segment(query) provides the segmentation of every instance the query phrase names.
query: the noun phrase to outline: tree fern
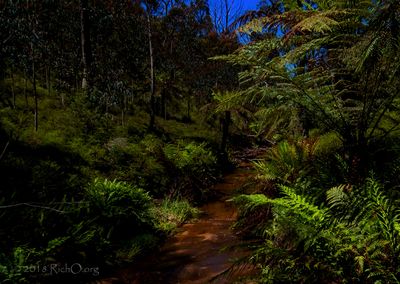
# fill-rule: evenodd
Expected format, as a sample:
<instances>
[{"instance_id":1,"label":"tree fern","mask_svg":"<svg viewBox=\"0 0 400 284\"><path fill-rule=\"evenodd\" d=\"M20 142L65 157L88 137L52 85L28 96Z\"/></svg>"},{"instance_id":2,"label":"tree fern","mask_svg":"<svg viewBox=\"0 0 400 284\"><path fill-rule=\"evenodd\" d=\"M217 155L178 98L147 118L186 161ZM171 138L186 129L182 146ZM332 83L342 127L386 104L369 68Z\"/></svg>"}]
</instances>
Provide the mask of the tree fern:
<instances>
[{"instance_id":1,"label":"tree fern","mask_svg":"<svg viewBox=\"0 0 400 284\"><path fill-rule=\"evenodd\" d=\"M267 36L242 48L230 55L218 58L243 67L240 77L242 89L235 98L239 104L252 104L264 108L275 109L280 106L290 106L287 111L297 108L312 119L313 126L338 133L349 161L361 160L357 166L353 164L353 176L365 174L364 167L371 141L383 139L391 132L399 128L400 120L390 111L398 111L397 105L399 82L398 77L400 66L398 54L400 29L397 29L399 5L397 1L386 1L382 2L337 0L330 1L297 1L282 1L284 8L274 14L269 14L246 24L239 30L248 34L267 32L278 29L283 33L283 37ZM261 123L267 128L273 123ZM282 117L288 116L283 110ZM278 117L273 117L274 121L279 121ZM270 119L267 115L263 121Z\"/></svg>"}]
</instances>

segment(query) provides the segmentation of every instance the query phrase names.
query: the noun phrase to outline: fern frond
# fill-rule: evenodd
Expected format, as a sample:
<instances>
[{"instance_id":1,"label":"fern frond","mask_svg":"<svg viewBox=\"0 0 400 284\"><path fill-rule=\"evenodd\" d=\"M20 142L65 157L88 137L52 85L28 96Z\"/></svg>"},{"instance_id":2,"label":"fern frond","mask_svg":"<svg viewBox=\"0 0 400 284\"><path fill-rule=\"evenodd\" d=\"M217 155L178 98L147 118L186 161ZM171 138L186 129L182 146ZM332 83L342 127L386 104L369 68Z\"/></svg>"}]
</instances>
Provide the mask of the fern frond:
<instances>
[{"instance_id":1,"label":"fern frond","mask_svg":"<svg viewBox=\"0 0 400 284\"><path fill-rule=\"evenodd\" d=\"M295 211L298 214L303 217L310 222L315 222L316 225L323 225L324 220L328 219L330 215L328 209L319 207L313 204L314 203L303 196L296 194L295 190L289 187L285 186L280 186L280 188L285 195L283 198L274 200L273 204L284 206L291 210Z\"/></svg>"},{"instance_id":2,"label":"fern frond","mask_svg":"<svg viewBox=\"0 0 400 284\"><path fill-rule=\"evenodd\" d=\"M345 191L345 189L347 185L339 185L328 190L327 193L327 199L328 203L332 209L340 208L344 208L348 207L351 203L350 197L348 195Z\"/></svg>"},{"instance_id":3,"label":"fern frond","mask_svg":"<svg viewBox=\"0 0 400 284\"><path fill-rule=\"evenodd\" d=\"M266 196L262 194L254 194L250 195L240 195L228 200L233 202L237 205L238 205L241 210L246 214L258 208L269 205L271 203L271 199Z\"/></svg>"},{"instance_id":4,"label":"fern frond","mask_svg":"<svg viewBox=\"0 0 400 284\"><path fill-rule=\"evenodd\" d=\"M303 31L314 32L323 33L328 32L332 32L333 29L339 25L339 22L328 16L326 15L329 15L329 11L327 12L321 13L317 13L313 12L309 14L307 18L303 20L296 24L293 28L293 32L300 31L305 32Z\"/></svg>"}]
</instances>

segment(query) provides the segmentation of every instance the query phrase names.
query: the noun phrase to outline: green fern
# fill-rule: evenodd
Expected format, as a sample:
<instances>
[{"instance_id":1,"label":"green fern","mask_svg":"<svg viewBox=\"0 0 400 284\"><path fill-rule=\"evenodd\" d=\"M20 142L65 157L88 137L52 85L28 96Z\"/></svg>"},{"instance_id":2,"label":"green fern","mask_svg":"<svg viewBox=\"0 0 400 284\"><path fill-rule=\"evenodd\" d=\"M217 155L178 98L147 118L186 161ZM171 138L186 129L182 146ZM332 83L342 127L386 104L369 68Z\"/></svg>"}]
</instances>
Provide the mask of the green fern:
<instances>
[{"instance_id":1,"label":"green fern","mask_svg":"<svg viewBox=\"0 0 400 284\"><path fill-rule=\"evenodd\" d=\"M290 143L287 141L282 141L268 151L267 156L265 161L256 161L252 163L258 174L258 178L269 181L277 181L285 183L292 183L302 176L306 175L310 169L306 164L311 163L314 156L315 150L315 141L304 141L306 140L295 143Z\"/></svg>"},{"instance_id":2,"label":"green fern","mask_svg":"<svg viewBox=\"0 0 400 284\"><path fill-rule=\"evenodd\" d=\"M399 270L397 264L399 250L398 211L389 201L382 191L382 186L372 178L366 181L365 186L357 187L342 184L327 191L327 205L317 204L312 198L299 194L296 189L286 186L280 186L282 197L274 199L261 195L241 195L233 200L239 205L240 210L244 210L248 213L256 211L268 206L272 207L272 219L264 220L264 242L254 253L250 260L263 265L263 279L268 282L273 283L281 281L292 282L322 281L335 279L340 282L350 279L367 283L373 283L377 281L384 283L398 283Z\"/></svg>"},{"instance_id":3,"label":"green fern","mask_svg":"<svg viewBox=\"0 0 400 284\"><path fill-rule=\"evenodd\" d=\"M250 33L267 33L262 39L240 49L233 54L217 58L244 67L239 77L244 88L235 94L235 100L239 105L252 104L262 109L271 108L270 112L262 111L265 115L256 119L257 133L267 133L271 137L270 127L282 122L296 108L306 114L312 121L313 126L335 132L341 140L348 161L362 157L359 152L367 152L370 143L384 138L400 126L400 120L393 113L398 111L398 106L395 102L398 98L399 80L397 80L399 67L399 47L400 30L391 27L397 26L399 6L396 1L337 1L313 1L314 5L307 1L283 1L285 9L280 12L256 19L243 26L240 31ZM284 34L280 39L267 32L279 29ZM279 108L283 111L271 117L272 110ZM371 83L373 78L378 78L379 85ZM362 172L362 166L353 172Z\"/></svg>"}]
</instances>

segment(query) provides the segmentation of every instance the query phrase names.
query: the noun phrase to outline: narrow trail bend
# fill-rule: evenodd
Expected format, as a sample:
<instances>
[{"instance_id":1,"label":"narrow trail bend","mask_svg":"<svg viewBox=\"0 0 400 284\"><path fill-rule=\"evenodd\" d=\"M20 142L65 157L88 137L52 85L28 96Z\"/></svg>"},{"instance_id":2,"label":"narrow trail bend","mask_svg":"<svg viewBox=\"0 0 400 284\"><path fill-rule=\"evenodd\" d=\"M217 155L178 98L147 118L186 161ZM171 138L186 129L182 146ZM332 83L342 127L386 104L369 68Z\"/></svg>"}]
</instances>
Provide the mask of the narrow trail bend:
<instances>
[{"instance_id":1,"label":"narrow trail bend","mask_svg":"<svg viewBox=\"0 0 400 284\"><path fill-rule=\"evenodd\" d=\"M123 269L116 278L102 281L102 284L110 283L143 284L199 284L208 283L216 276L227 270L232 264L232 260L246 255L246 251L226 248L239 243L241 241L230 228L236 219L237 213L233 205L225 201L231 197L235 190L241 186L252 173L250 164L243 161L236 170L225 176L222 182L213 187L217 193L218 197L204 205L200 208L203 213L199 218L191 223L184 224L175 235L169 238L159 251L144 258L137 266ZM232 283L240 277L251 272L245 269L234 271L226 277L219 277L212 282L222 284Z\"/></svg>"}]
</instances>

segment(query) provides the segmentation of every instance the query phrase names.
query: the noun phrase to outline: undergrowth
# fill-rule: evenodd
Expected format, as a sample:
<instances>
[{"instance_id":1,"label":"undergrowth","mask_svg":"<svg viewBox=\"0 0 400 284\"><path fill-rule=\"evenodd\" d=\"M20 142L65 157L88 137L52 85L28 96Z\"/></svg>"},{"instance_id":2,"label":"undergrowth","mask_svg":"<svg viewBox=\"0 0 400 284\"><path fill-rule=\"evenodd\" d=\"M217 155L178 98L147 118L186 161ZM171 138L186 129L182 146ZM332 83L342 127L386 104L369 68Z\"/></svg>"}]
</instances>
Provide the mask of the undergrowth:
<instances>
[{"instance_id":1,"label":"undergrowth","mask_svg":"<svg viewBox=\"0 0 400 284\"><path fill-rule=\"evenodd\" d=\"M29 272L22 269L28 267L40 267L59 266L76 263L90 267L98 267L103 276L114 266L134 261L140 256L159 245L162 240L188 219L197 217L198 211L192 207L194 200L201 202L197 197L207 198L209 192L207 188L219 177L220 173L214 140L209 138L214 131L206 125L194 114L190 124L177 121L157 119L157 128L153 133L147 130L148 116L142 109L128 109L123 126L117 115L110 113L105 115L89 104L83 94L65 95L64 106L54 91L54 96L46 96L45 90L39 89L40 98L39 111L39 130L34 132L30 103L26 107L23 96L17 94L16 109L7 106L0 109L0 147L9 143L0 163L0 169L6 178L0 188L0 221L4 229L0 231L0 282L11 283L26 283L83 282L100 276L90 273L75 275L51 275L37 271ZM16 92L23 90L17 86Z\"/></svg>"}]
</instances>

